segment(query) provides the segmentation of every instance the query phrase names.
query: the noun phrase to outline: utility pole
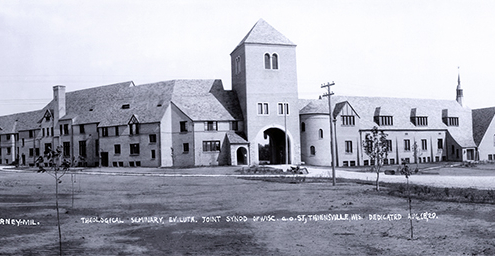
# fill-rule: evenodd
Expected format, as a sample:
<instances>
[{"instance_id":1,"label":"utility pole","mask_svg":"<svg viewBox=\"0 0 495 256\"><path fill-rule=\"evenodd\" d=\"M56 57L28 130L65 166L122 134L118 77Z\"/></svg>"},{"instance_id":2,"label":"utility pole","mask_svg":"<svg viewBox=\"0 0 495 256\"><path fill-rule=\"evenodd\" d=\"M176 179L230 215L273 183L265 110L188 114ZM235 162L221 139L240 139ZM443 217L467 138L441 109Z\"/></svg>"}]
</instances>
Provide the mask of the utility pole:
<instances>
[{"instance_id":1,"label":"utility pole","mask_svg":"<svg viewBox=\"0 0 495 256\"><path fill-rule=\"evenodd\" d=\"M330 143L331 155L331 159L333 186L337 185L336 184L335 163L334 147L333 136L333 124L331 123L335 122L332 113L331 97L334 93L332 92L330 87L336 84L333 81L331 84L327 82L326 84L322 84L320 88L327 88L327 92L322 96L327 97L328 97L329 115L330 135Z\"/></svg>"}]
</instances>

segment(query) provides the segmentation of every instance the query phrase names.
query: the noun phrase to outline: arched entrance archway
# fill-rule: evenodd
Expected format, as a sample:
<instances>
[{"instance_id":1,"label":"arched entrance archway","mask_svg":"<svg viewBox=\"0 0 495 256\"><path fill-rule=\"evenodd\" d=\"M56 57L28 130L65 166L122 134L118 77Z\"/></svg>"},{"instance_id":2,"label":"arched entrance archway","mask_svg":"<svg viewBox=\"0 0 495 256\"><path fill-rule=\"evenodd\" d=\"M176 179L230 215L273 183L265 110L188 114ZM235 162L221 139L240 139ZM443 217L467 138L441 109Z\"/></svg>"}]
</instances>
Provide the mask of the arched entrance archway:
<instances>
[{"instance_id":1,"label":"arched entrance archway","mask_svg":"<svg viewBox=\"0 0 495 256\"><path fill-rule=\"evenodd\" d=\"M263 133L263 141L259 141L258 144L259 161L270 164L286 164L291 162L290 141L289 137L286 135L284 131L278 128L268 128ZM287 143L285 141L287 138ZM288 145L286 149L286 144Z\"/></svg>"},{"instance_id":2,"label":"arched entrance archway","mask_svg":"<svg viewBox=\"0 0 495 256\"><path fill-rule=\"evenodd\" d=\"M247 149L243 147L241 147L237 149L236 153L237 161L237 165L247 165Z\"/></svg>"}]
</instances>

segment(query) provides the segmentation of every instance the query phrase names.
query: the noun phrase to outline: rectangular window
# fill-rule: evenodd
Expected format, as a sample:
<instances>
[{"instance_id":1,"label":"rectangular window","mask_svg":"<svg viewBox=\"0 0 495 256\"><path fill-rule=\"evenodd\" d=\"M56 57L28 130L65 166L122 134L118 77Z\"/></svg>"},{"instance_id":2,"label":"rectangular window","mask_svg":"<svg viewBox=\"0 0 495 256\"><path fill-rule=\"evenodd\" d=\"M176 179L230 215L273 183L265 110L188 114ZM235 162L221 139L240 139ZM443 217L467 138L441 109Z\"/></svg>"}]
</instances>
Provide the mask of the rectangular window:
<instances>
[{"instance_id":1,"label":"rectangular window","mask_svg":"<svg viewBox=\"0 0 495 256\"><path fill-rule=\"evenodd\" d=\"M388 152L389 152L393 151L392 142L392 140L386 140L387 153Z\"/></svg>"},{"instance_id":2,"label":"rectangular window","mask_svg":"<svg viewBox=\"0 0 495 256\"><path fill-rule=\"evenodd\" d=\"M63 156L66 157L70 157L70 142L63 142Z\"/></svg>"},{"instance_id":3,"label":"rectangular window","mask_svg":"<svg viewBox=\"0 0 495 256\"><path fill-rule=\"evenodd\" d=\"M220 141L203 141L203 151L206 152L219 152L220 150Z\"/></svg>"},{"instance_id":4,"label":"rectangular window","mask_svg":"<svg viewBox=\"0 0 495 256\"><path fill-rule=\"evenodd\" d=\"M342 117L342 125L345 126L354 126L355 124L355 116L344 115L340 116Z\"/></svg>"},{"instance_id":5,"label":"rectangular window","mask_svg":"<svg viewBox=\"0 0 495 256\"><path fill-rule=\"evenodd\" d=\"M352 141L345 141L345 153L351 153L353 152L352 145Z\"/></svg>"},{"instance_id":6,"label":"rectangular window","mask_svg":"<svg viewBox=\"0 0 495 256\"><path fill-rule=\"evenodd\" d=\"M42 136L45 137L45 130L46 129L42 128Z\"/></svg>"},{"instance_id":7,"label":"rectangular window","mask_svg":"<svg viewBox=\"0 0 495 256\"><path fill-rule=\"evenodd\" d=\"M29 138L33 138L34 136L34 131L33 130L29 130Z\"/></svg>"},{"instance_id":8,"label":"rectangular window","mask_svg":"<svg viewBox=\"0 0 495 256\"><path fill-rule=\"evenodd\" d=\"M119 136L119 127L117 126L115 126L115 136Z\"/></svg>"},{"instance_id":9,"label":"rectangular window","mask_svg":"<svg viewBox=\"0 0 495 256\"><path fill-rule=\"evenodd\" d=\"M85 127L82 123L80 126L79 124L79 128L80 134L84 134L85 132Z\"/></svg>"},{"instance_id":10,"label":"rectangular window","mask_svg":"<svg viewBox=\"0 0 495 256\"><path fill-rule=\"evenodd\" d=\"M439 149L443 149L443 139L438 139L437 142L437 148Z\"/></svg>"},{"instance_id":11,"label":"rectangular window","mask_svg":"<svg viewBox=\"0 0 495 256\"><path fill-rule=\"evenodd\" d=\"M205 127L205 131L216 131L218 129L217 124L217 122L215 121L206 121L208 122L204 122Z\"/></svg>"},{"instance_id":12,"label":"rectangular window","mask_svg":"<svg viewBox=\"0 0 495 256\"><path fill-rule=\"evenodd\" d=\"M129 124L130 133L131 135L138 134L139 134L139 125L136 123L132 124Z\"/></svg>"},{"instance_id":13,"label":"rectangular window","mask_svg":"<svg viewBox=\"0 0 495 256\"><path fill-rule=\"evenodd\" d=\"M488 155L488 160L491 160L489 161L493 160L493 155L491 154Z\"/></svg>"},{"instance_id":14,"label":"rectangular window","mask_svg":"<svg viewBox=\"0 0 495 256\"><path fill-rule=\"evenodd\" d=\"M35 148L35 155L38 156L40 155L40 149L39 148Z\"/></svg>"},{"instance_id":15,"label":"rectangular window","mask_svg":"<svg viewBox=\"0 0 495 256\"><path fill-rule=\"evenodd\" d=\"M189 143L183 143L183 153L189 153Z\"/></svg>"},{"instance_id":16,"label":"rectangular window","mask_svg":"<svg viewBox=\"0 0 495 256\"><path fill-rule=\"evenodd\" d=\"M269 115L269 108L268 103L257 103L258 109L258 115Z\"/></svg>"},{"instance_id":17,"label":"rectangular window","mask_svg":"<svg viewBox=\"0 0 495 256\"><path fill-rule=\"evenodd\" d=\"M428 126L428 117L424 116L420 116L422 117L415 117L415 125L418 126Z\"/></svg>"},{"instance_id":18,"label":"rectangular window","mask_svg":"<svg viewBox=\"0 0 495 256\"><path fill-rule=\"evenodd\" d=\"M21 141L22 143L22 147L26 146L25 145L25 140L23 137Z\"/></svg>"},{"instance_id":19,"label":"rectangular window","mask_svg":"<svg viewBox=\"0 0 495 256\"><path fill-rule=\"evenodd\" d=\"M231 124L231 130L237 131L238 129L238 121L232 121Z\"/></svg>"},{"instance_id":20,"label":"rectangular window","mask_svg":"<svg viewBox=\"0 0 495 256\"><path fill-rule=\"evenodd\" d=\"M51 127L51 133L53 137L54 135L54 127Z\"/></svg>"},{"instance_id":21,"label":"rectangular window","mask_svg":"<svg viewBox=\"0 0 495 256\"><path fill-rule=\"evenodd\" d=\"M7 134L6 137L7 140L10 140L11 136L10 134Z\"/></svg>"},{"instance_id":22,"label":"rectangular window","mask_svg":"<svg viewBox=\"0 0 495 256\"><path fill-rule=\"evenodd\" d=\"M114 147L114 154L118 155L116 154L121 154L121 145L119 144L115 144Z\"/></svg>"},{"instance_id":23,"label":"rectangular window","mask_svg":"<svg viewBox=\"0 0 495 256\"><path fill-rule=\"evenodd\" d=\"M102 137L108 137L108 127L104 127L101 129L102 133Z\"/></svg>"},{"instance_id":24,"label":"rectangular window","mask_svg":"<svg viewBox=\"0 0 495 256\"><path fill-rule=\"evenodd\" d=\"M69 134L69 125L68 124L64 124L64 134L67 135Z\"/></svg>"},{"instance_id":25,"label":"rectangular window","mask_svg":"<svg viewBox=\"0 0 495 256\"><path fill-rule=\"evenodd\" d=\"M140 154L139 145L140 144L130 144L130 154L133 155L138 155Z\"/></svg>"},{"instance_id":26,"label":"rectangular window","mask_svg":"<svg viewBox=\"0 0 495 256\"><path fill-rule=\"evenodd\" d=\"M278 114L281 115L289 115L289 104L287 103L278 103Z\"/></svg>"},{"instance_id":27,"label":"rectangular window","mask_svg":"<svg viewBox=\"0 0 495 256\"><path fill-rule=\"evenodd\" d=\"M410 151L411 149L410 141L409 139L405 139L404 142L404 151Z\"/></svg>"},{"instance_id":28,"label":"rectangular window","mask_svg":"<svg viewBox=\"0 0 495 256\"><path fill-rule=\"evenodd\" d=\"M7 155L11 155L11 149L9 146L7 149L6 147Z\"/></svg>"},{"instance_id":29,"label":"rectangular window","mask_svg":"<svg viewBox=\"0 0 495 256\"><path fill-rule=\"evenodd\" d=\"M34 149L33 148L29 148L29 157L33 157L34 155Z\"/></svg>"},{"instance_id":30,"label":"rectangular window","mask_svg":"<svg viewBox=\"0 0 495 256\"><path fill-rule=\"evenodd\" d=\"M79 155L83 157L86 157L87 156L86 151L86 141L79 141Z\"/></svg>"},{"instance_id":31,"label":"rectangular window","mask_svg":"<svg viewBox=\"0 0 495 256\"><path fill-rule=\"evenodd\" d=\"M155 150L151 150L151 158L154 159L156 158Z\"/></svg>"},{"instance_id":32,"label":"rectangular window","mask_svg":"<svg viewBox=\"0 0 495 256\"><path fill-rule=\"evenodd\" d=\"M180 121L180 132L188 132L187 125L187 121Z\"/></svg>"},{"instance_id":33,"label":"rectangular window","mask_svg":"<svg viewBox=\"0 0 495 256\"><path fill-rule=\"evenodd\" d=\"M376 123L381 126L393 126L393 116L375 116L374 118Z\"/></svg>"},{"instance_id":34,"label":"rectangular window","mask_svg":"<svg viewBox=\"0 0 495 256\"><path fill-rule=\"evenodd\" d=\"M134 162L129 162L129 166L132 167L136 166L135 165Z\"/></svg>"},{"instance_id":35,"label":"rectangular window","mask_svg":"<svg viewBox=\"0 0 495 256\"><path fill-rule=\"evenodd\" d=\"M426 139L422 139L421 141L422 145L422 150L427 150L427 140Z\"/></svg>"},{"instance_id":36,"label":"rectangular window","mask_svg":"<svg viewBox=\"0 0 495 256\"><path fill-rule=\"evenodd\" d=\"M156 135L157 134L150 134L149 137L149 142L152 143L156 143L157 140Z\"/></svg>"},{"instance_id":37,"label":"rectangular window","mask_svg":"<svg viewBox=\"0 0 495 256\"><path fill-rule=\"evenodd\" d=\"M448 117L448 126L459 126L459 118L457 117Z\"/></svg>"}]
</instances>

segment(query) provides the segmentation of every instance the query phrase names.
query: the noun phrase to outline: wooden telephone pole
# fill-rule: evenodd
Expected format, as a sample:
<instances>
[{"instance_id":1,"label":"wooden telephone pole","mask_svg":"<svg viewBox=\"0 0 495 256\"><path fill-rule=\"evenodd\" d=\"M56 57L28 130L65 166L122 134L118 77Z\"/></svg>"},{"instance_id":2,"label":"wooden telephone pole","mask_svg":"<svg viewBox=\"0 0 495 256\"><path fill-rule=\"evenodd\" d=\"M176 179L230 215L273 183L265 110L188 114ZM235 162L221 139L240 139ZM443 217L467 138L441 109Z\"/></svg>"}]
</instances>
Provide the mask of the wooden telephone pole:
<instances>
[{"instance_id":1,"label":"wooden telephone pole","mask_svg":"<svg viewBox=\"0 0 495 256\"><path fill-rule=\"evenodd\" d=\"M329 115L330 135L331 162L332 172L332 182L334 187L336 184L335 163L335 157L334 152L335 152L334 148L333 133L333 124L336 120L335 121L332 114L332 110L331 97L334 93L332 92L330 87L336 84L333 81L330 85L330 83L323 84L322 83L321 88L327 88L327 92L322 96L327 97L328 97Z\"/></svg>"}]
</instances>

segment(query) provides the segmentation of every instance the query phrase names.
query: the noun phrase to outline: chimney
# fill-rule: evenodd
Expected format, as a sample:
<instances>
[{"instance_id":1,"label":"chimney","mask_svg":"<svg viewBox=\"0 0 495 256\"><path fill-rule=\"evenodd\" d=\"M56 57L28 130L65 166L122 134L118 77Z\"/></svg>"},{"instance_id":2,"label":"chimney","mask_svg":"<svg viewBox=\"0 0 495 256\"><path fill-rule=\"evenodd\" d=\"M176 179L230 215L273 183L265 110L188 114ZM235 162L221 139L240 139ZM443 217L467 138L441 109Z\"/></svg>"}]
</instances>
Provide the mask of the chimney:
<instances>
[{"instance_id":1,"label":"chimney","mask_svg":"<svg viewBox=\"0 0 495 256\"><path fill-rule=\"evenodd\" d=\"M66 87L62 85L55 85L57 86L53 86L53 91L54 95L53 96L54 104L53 108L54 114L54 122L57 123L61 117L65 116L66 112L66 102L65 91Z\"/></svg>"}]
</instances>

